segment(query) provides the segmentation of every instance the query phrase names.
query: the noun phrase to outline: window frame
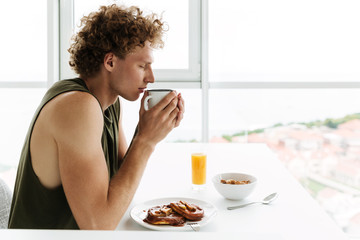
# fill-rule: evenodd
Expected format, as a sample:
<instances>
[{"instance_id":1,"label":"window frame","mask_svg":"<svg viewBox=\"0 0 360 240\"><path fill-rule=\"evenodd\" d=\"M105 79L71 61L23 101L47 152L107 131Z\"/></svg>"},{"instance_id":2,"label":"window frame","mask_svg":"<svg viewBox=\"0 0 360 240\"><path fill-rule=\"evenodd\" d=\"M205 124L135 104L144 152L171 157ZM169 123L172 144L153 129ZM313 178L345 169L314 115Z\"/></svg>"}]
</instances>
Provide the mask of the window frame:
<instances>
[{"instance_id":1,"label":"window frame","mask_svg":"<svg viewBox=\"0 0 360 240\"><path fill-rule=\"evenodd\" d=\"M154 72L158 83L162 85L167 85L178 86L187 83L187 87L198 87L201 80L200 43L201 33L200 35L201 24L200 17L198 14L201 8L201 0L188 0L189 6L189 55L189 69L155 69ZM74 0L60 0L60 78L63 79L72 78L76 76L68 65L69 54L67 51L70 39L74 32Z\"/></svg>"}]
</instances>

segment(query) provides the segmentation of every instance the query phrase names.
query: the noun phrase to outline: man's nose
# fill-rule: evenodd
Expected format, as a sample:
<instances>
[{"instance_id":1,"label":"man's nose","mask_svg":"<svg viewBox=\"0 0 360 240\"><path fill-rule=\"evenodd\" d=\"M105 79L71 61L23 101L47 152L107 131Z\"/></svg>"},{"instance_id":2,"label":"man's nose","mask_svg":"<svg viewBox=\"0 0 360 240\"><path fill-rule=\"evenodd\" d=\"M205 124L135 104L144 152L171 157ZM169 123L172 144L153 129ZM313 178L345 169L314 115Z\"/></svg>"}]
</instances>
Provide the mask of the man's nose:
<instances>
[{"instance_id":1,"label":"man's nose","mask_svg":"<svg viewBox=\"0 0 360 240\"><path fill-rule=\"evenodd\" d=\"M155 79L152 68L153 67L149 66L148 73L146 77L145 81L150 83L154 83Z\"/></svg>"}]
</instances>

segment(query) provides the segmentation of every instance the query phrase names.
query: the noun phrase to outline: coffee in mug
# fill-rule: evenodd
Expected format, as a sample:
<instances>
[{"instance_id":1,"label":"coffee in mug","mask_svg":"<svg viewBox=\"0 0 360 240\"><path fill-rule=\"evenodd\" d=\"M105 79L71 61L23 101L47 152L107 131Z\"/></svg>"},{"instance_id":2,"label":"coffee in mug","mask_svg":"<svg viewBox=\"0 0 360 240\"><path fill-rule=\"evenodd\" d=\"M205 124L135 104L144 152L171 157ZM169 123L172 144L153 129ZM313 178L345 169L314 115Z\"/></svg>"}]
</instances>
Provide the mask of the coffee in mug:
<instances>
[{"instance_id":1,"label":"coffee in mug","mask_svg":"<svg viewBox=\"0 0 360 240\"><path fill-rule=\"evenodd\" d=\"M148 94L150 94L145 98L144 103L144 107L146 111L147 111L154 106L159 102L167 95L174 90L168 89L151 89L153 90L148 90Z\"/></svg>"}]
</instances>

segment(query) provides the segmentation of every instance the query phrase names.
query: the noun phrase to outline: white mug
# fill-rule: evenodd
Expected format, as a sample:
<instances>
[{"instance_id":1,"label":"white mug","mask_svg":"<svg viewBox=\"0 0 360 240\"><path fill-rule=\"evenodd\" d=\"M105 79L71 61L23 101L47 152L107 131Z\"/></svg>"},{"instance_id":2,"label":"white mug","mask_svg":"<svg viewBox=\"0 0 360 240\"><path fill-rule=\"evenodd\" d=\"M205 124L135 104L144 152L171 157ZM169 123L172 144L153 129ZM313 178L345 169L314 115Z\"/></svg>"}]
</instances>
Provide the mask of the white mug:
<instances>
[{"instance_id":1,"label":"white mug","mask_svg":"<svg viewBox=\"0 0 360 240\"><path fill-rule=\"evenodd\" d=\"M144 103L144 107L146 111L147 111L154 106L159 102L167 95L174 90L168 89L151 89L153 90L148 90L148 94L150 94L145 98Z\"/></svg>"}]
</instances>

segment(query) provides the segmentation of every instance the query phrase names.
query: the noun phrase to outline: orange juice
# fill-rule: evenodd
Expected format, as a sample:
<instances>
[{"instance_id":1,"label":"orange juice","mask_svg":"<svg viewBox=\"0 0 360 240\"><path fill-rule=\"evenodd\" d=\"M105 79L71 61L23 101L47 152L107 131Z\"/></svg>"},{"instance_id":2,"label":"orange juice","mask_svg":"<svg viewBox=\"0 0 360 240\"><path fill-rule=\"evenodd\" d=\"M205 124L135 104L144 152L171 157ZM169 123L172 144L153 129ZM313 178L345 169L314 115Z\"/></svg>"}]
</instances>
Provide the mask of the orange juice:
<instances>
[{"instance_id":1,"label":"orange juice","mask_svg":"<svg viewBox=\"0 0 360 240\"><path fill-rule=\"evenodd\" d=\"M195 153L191 155L192 163L192 183L198 185L202 185L206 183L206 160L207 156L205 154L201 153Z\"/></svg>"}]
</instances>

